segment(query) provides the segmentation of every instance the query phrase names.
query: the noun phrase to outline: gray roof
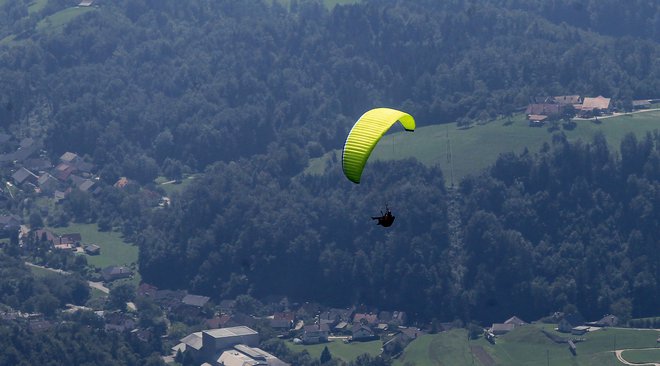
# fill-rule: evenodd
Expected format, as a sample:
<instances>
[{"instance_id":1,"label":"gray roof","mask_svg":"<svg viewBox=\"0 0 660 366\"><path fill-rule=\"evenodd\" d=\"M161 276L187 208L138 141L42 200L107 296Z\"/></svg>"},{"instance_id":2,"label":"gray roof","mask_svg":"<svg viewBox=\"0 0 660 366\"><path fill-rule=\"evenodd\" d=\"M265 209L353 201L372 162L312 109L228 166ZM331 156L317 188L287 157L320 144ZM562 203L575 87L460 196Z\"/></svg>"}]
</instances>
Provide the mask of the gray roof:
<instances>
[{"instance_id":1,"label":"gray roof","mask_svg":"<svg viewBox=\"0 0 660 366\"><path fill-rule=\"evenodd\" d=\"M239 336L254 335L259 333L246 326L236 326L238 327L221 328L217 329L206 330L203 332L215 338L223 338L228 337Z\"/></svg>"},{"instance_id":2,"label":"gray roof","mask_svg":"<svg viewBox=\"0 0 660 366\"><path fill-rule=\"evenodd\" d=\"M26 180L30 178L37 179L39 178L35 175L35 174L28 170L24 168L21 168L18 170L13 174L12 173L12 178L19 184L23 183Z\"/></svg>"},{"instance_id":3,"label":"gray roof","mask_svg":"<svg viewBox=\"0 0 660 366\"><path fill-rule=\"evenodd\" d=\"M182 303L192 306L201 307L205 305L210 299L210 298L205 296L195 295L187 294L189 295L184 296L182 300Z\"/></svg>"},{"instance_id":4,"label":"gray roof","mask_svg":"<svg viewBox=\"0 0 660 366\"><path fill-rule=\"evenodd\" d=\"M202 332L195 332L181 339L180 341L186 345L186 347L190 347L196 349L196 350L200 350L202 346Z\"/></svg>"}]
</instances>

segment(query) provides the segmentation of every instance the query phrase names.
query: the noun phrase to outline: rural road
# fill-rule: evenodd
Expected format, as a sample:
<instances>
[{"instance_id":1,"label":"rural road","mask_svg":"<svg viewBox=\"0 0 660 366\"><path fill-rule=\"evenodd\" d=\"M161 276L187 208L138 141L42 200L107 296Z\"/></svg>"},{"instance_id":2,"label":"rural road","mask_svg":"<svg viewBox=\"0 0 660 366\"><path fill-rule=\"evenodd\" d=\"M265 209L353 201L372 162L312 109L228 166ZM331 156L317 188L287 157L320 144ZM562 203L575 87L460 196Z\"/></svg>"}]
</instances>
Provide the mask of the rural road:
<instances>
[{"instance_id":1,"label":"rural road","mask_svg":"<svg viewBox=\"0 0 660 366\"><path fill-rule=\"evenodd\" d=\"M622 352L630 350L646 350L644 349L624 349L620 350L616 350L615 353L618 360L622 363L627 365L640 366L660 366L660 363L632 363L625 360L622 355ZM645 348L648 350L656 350L659 348Z\"/></svg>"},{"instance_id":2,"label":"rural road","mask_svg":"<svg viewBox=\"0 0 660 366\"><path fill-rule=\"evenodd\" d=\"M576 117L572 119L574 120L591 120L598 119L598 120L610 118L614 117L618 117L628 115L642 113L651 112L660 110L660 108L652 108L654 109L637 110L637 111L621 113L614 113L610 115L606 115L597 117L597 118L593 117L589 118L584 118Z\"/></svg>"}]
</instances>

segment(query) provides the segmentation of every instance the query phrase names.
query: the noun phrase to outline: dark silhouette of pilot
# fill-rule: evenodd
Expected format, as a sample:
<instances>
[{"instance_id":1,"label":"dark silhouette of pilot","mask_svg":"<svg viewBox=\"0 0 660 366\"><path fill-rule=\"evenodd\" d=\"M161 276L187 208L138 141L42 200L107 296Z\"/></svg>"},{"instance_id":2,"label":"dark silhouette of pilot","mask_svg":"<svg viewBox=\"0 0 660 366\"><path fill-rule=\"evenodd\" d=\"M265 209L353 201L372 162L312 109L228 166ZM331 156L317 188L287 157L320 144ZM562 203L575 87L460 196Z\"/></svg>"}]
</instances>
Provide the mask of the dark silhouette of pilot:
<instances>
[{"instance_id":1,"label":"dark silhouette of pilot","mask_svg":"<svg viewBox=\"0 0 660 366\"><path fill-rule=\"evenodd\" d=\"M393 223L395 219L395 217L392 213L390 209L389 209L386 204L386 212L383 214L382 210L381 212L381 216L377 217L370 217L374 220L377 220L377 225L380 225L384 227L390 227Z\"/></svg>"}]
</instances>

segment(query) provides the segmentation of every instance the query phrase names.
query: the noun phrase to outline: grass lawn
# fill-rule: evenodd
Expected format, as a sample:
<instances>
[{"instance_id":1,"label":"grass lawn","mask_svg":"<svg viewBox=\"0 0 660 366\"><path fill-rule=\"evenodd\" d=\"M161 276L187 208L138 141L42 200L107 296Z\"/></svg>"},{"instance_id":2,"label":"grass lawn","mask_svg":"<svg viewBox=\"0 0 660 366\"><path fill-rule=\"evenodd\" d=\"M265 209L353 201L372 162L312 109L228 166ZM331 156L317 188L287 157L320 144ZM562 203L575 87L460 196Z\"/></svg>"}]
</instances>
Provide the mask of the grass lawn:
<instances>
[{"instance_id":1,"label":"grass lawn","mask_svg":"<svg viewBox=\"0 0 660 366\"><path fill-rule=\"evenodd\" d=\"M78 16L87 12L96 10L96 8L90 7L72 7L60 11L53 14L43 19L38 23L36 27L38 31L52 32L60 29L73 19Z\"/></svg>"},{"instance_id":2,"label":"grass lawn","mask_svg":"<svg viewBox=\"0 0 660 366\"><path fill-rule=\"evenodd\" d=\"M58 234L73 233L80 233L84 244L95 244L101 247L101 254L96 256L87 256L87 260L90 265L101 268L111 265L129 265L137 262L138 256L138 248L123 241L119 232L100 232L96 224L71 224L67 227L57 228L49 228L54 232Z\"/></svg>"},{"instance_id":3,"label":"grass lawn","mask_svg":"<svg viewBox=\"0 0 660 366\"><path fill-rule=\"evenodd\" d=\"M347 344L339 340L335 340L327 343L312 345L297 345L290 342L285 343L294 352L299 353L306 349L312 358L319 359L323 349L327 346L333 358L340 359L346 362L354 361L359 356L366 353L373 355L378 355L382 346L382 342L380 340L376 340L368 342L352 342Z\"/></svg>"},{"instance_id":4,"label":"grass lawn","mask_svg":"<svg viewBox=\"0 0 660 366\"><path fill-rule=\"evenodd\" d=\"M475 174L494 163L500 154L508 152L520 153L526 148L531 152L537 152L544 142L551 142L553 134L545 127L539 128L529 127L523 115L516 115L511 120L501 119L482 125L476 125L468 129L458 129L456 124L434 125L425 125L423 121L418 121L418 128L414 133L405 132L397 125L392 128L396 132L385 135L375 148L370 159L392 160L413 157L427 165L439 165L443 171L447 184L449 184L453 169L454 183L458 183L461 178L469 174ZM613 150L618 150L622 138L630 131L640 137L644 136L647 132L660 129L660 111L647 112L602 119L597 123L590 121L576 121L576 126L573 130L560 129L570 141L582 140L590 142L595 134L600 131L604 134ZM305 173L320 174L325 170L327 163L335 153L336 165L341 165L341 149L330 152L319 158L312 159ZM453 164L448 163L450 150Z\"/></svg>"},{"instance_id":5,"label":"grass lawn","mask_svg":"<svg viewBox=\"0 0 660 366\"><path fill-rule=\"evenodd\" d=\"M660 358L660 347L655 349L639 350L630 350L622 352L623 359L629 362L634 363L638 363L659 362Z\"/></svg>"},{"instance_id":6,"label":"grass lawn","mask_svg":"<svg viewBox=\"0 0 660 366\"><path fill-rule=\"evenodd\" d=\"M637 330L620 328L595 331L582 336L587 341L577 343L577 356L573 356L569 351L567 345L555 343L540 332L541 327L547 330L554 329L554 325L529 325L517 329L503 336L498 337L495 346L482 339L467 341L467 332L463 329L458 329L433 335L422 336L410 344L399 359L394 362L394 366L402 366L407 362L420 366L451 365L473 365L473 355L469 348L482 347L491 357L492 364L516 366L544 366L548 364L556 366L582 366L621 365L612 349L634 348L633 349L654 347L658 332L651 330ZM624 352L624 356L643 361L658 360L658 350L647 351L637 350ZM574 338L579 337L557 333L564 338ZM474 365L482 364L475 355Z\"/></svg>"},{"instance_id":7,"label":"grass lawn","mask_svg":"<svg viewBox=\"0 0 660 366\"><path fill-rule=\"evenodd\" d=\"M179 193L192 183L194 179L196 179L197 175L192 175L184 177L179 183L170 183L171 181L170 179L161 176L154 180L155 183L166 192L167 195L170 196L175 192Z\"/></svg>"},{"instance_id":8,"label":"grass lawn","mask_svg":"<svg viewBox=\"0 0 660 366\"><path fill-rule=\"evenodd\" d=\"M49 0L37 0L33 2L28 6L28 13L31 14L41 11L47 4Z\"/></svg>"}]
</instances>

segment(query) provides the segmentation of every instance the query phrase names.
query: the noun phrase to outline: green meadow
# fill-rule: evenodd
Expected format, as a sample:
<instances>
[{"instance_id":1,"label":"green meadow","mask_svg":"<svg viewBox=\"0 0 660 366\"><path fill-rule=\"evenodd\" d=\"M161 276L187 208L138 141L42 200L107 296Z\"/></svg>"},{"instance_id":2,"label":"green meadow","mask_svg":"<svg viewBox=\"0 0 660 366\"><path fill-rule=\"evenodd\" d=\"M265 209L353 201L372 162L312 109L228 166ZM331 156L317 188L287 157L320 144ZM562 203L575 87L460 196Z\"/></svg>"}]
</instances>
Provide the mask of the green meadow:
<instances>
[{"instance_id":1,"label":"green meadow","mask_svg":"<svg viewBox=\"0 0 660 366\"><path fill-rule=\"evenodd\" d=\"M638 330L618 328L609 328L588 333L582 336L575 336L555 333L563 338L584 338L585 342L576 342L577 352L575 356L570 353L567 344L559 344L552 341L541 332L541 326L529 325L517 329L503 336L498 337L494 346L482 338L467 341L467 330L458 329L433 335L425 335L412 342L395 362L393 366L403 366L408 362L417 366L454 365L478 365L543 366L547 365L560 366L587 366L622 365L615 356L614 349L637 349L623 352L624 359L637 362L659 361L660 347L652 350L641 350L645 348L656 347L656 342L659 332L652 330ZM542 326L553 333L552 327Z\"/></svg>"},{"instance_id":2,"label":"green meadow","mask_svg":"<svg viewBox=\"0 0 660 366\"><path fill-rule=\"evenodd\" d=\"M47 5L48 1L49 0L37 0L33 2L28 6L28 10L29 14L32 14L40 11Z\"/></svg>"},{"instance_id":3,"label":"green meadow","mask_svg":"<svg viewBox=\"0 0 660 366\"><path fill-rule=\"evenodd\" d=\"M58 30L65 26L69 22L78 16L91 11L96 11L96 8L90 7L72 7L60 11L53 14L43 19L37 24L36 29L42 32L50 32Z\"/></svg>"},{"instance_id":4,"label":"green meadow","mask_svg":"<svg viewBox=\"0 0 660 366\"><path fill-rule=\"evenodd\" d=\"M590 142L595 134L601 132L605 135L612 149L617 151L623 137L628 133L633 133L640 137L654 130L660 130L660 111L656 110L647 112L631 114L608 118L602 118L599 122L584 120L576 120L574 129L565 129L562 122L558 123L559 128L551 132L547 125L543 127L529 127L524 115L517 115L509 119L500 119L481 125L475 125L466 129L458 128L456 124L430 125L418 120L416 132L405 132L396 125L391 129L397 132L386 134L373 151L370 160L386 160L401 159L413 157L422 163L430 166L439 165L445 177L447 184L451 183L452 175L454 183L458 183L465 176L478 173L495 162L499 155L508 152L522 153L526 147L532 153L537 152L544 143L551 143L554 134L562 132L570 142L579 140ZM341 164L341 150L337 149L317 158L312 159L305 173L320 174L331 164L327 164L331 159Z\"/></svg>"},{"instance_id":5,"label":"green meadow","mask_svg":"<svg viewBox=\"0 0 660 366\"><path fill-rule=\"evenodd\" d=\"M333 358L342 360L348 362L355 360L360 355L367 353L375 356L379 354L383 343L379 340L367 342L357 342L345 343L340 340L334 340L328 343L309 345L299 345L288 342L285 344L294 352L303 352L305 349L314 359L319 359L323 349L327 346Z\"/></svg>"},{"instance_id":6,"label":"green meadow","mask_svg":"<svg viewBox=\"0 0 660 366\"><path fill-rule=\"evenodd\" d=\"M119 232L105 232L99 231L96 224L70 224L69 226L58 228L50 228L59 235L69 233L80 233L84 244L95 244L101 247L101 254L94 256L87 255L87 262L91 265L100 268L106 267L110 265L130 265L137 262L138 256L138 250L137 246L124 242Z\"/></svg>"}]
</instances>

